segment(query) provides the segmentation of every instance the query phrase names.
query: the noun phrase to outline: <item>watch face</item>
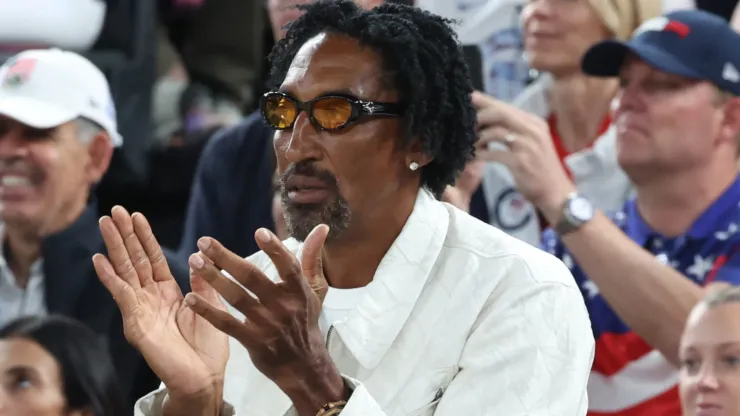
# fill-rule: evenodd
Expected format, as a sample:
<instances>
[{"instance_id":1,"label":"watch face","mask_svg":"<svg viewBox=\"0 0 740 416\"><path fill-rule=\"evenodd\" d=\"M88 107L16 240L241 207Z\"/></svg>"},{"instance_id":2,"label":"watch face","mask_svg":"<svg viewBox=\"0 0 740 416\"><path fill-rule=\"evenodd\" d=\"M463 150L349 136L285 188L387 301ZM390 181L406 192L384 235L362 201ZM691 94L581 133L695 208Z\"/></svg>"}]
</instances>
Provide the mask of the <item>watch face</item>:
<instances>
[{"instance_id":1,"label":"watch face","mask_svg":"<svg viewBox=\"0 0 740 416\"><path fill-rule=\"evenodd\" d=\"M592 205L589 201L584 198L575 198L570 202L569 211L573 218L579 221L588 221L593 217L594 213L594 209Z\"/></svg>"}]
</instances>

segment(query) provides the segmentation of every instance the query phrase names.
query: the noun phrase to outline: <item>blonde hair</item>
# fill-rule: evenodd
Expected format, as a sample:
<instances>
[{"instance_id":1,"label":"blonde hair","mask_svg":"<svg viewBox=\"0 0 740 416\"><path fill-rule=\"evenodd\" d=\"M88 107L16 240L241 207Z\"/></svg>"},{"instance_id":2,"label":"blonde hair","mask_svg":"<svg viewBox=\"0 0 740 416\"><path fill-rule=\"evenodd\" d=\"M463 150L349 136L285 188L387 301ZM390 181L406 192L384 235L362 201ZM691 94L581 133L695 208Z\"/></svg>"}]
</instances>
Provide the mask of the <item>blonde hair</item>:
<instances>
[{"instance_id":1,"label":"blonde hair","mask_svg":"<svg viewBox=\"0 0 740 416\"><path fill-rule=\"evenodd\" d=\"M722 288L714 291L710 291L699 303L705 305L708 309L712 309L718 306L731 303L740 303L740 286L731 285L731 286Z\"/></svg>"},{"instance_id":2,"label":"blonde hair","mask_svg":"<svg viewBox=\"0 0 740 416\"><path fill-rule=\"evenodd\" d=\"M617 40L626 40L630 38L632 34L643 22L652 18L660 16L662 12L662 2L655 0L590 0L591 4L600 16L604 24L614 35Z\"/></svg>"}]
</instances>

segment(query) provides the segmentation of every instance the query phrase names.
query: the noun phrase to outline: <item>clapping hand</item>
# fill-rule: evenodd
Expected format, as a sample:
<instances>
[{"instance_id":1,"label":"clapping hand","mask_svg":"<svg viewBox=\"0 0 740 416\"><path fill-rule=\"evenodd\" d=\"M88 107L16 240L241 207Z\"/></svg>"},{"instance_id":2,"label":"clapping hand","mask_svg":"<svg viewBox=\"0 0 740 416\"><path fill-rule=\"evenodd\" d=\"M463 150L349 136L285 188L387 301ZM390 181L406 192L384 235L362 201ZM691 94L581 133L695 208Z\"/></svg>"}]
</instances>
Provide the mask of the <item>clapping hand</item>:
<instances>
[{"instance_id":1,"label":"clapping hand","mask_svg":"<svg viewBox=\"0 0 740 416\"><path fill-rule=\"evenodd\" d=\"M96 254L93 258L94 266L101 281L113 296L122 314L126 339L140 351L152 369L168 388L170 397L196 403L205 407L203 414L217 414L221 404L221 392L226 364L229 354L227 337L185 305L182 292L170 271L163 253L143 215L137 213L131 216L121 207L114 207L111 216L101 218L99 224L109 255ZM215 311L226 313L216 291L197 275L191 275L191 287L200 301L208 304Z\"/></svg>"},{"instance_id":2,"label":"clapping hand","mask_svg":"<svg viewBox=\"0 0 740 416\"><path fill-rule=\"evenodd\" d=\"M328 285L323 273L322 260L323 247L329 228L325 225L319 225L309 234L304 243L302 261L298 260L274 234L265 229L258 230L255 235L258 245L272 261L280 277L280 281L273 281L254 265L226 249L216 240L206 237L200 239L198 245L200 252L190 256L190 265L194 274L209 283L228 303L246 317L240 321L199 295L187 297L186 302L190 308L217 328L240 342L248 351L255 367L272 380L290 397L300 414L315 414L325 403L347 399L343 380L333 364L318 326L319 316ZM233 280L223 274L222 270L228 273Z\"/></svg>"}]
</instances>

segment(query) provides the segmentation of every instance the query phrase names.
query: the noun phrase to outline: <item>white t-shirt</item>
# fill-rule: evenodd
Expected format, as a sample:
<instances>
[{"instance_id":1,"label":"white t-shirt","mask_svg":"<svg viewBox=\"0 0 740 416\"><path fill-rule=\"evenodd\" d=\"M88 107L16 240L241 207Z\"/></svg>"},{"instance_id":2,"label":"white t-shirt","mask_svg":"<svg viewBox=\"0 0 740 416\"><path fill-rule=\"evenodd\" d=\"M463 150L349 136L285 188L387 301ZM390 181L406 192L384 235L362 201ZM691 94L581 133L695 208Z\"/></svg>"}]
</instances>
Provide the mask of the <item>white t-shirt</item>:
<instances>
[{"instance_id":1,"label":"white t-shirt","mask_svg":"<svg viewBox=\"0 0 740 416\"><path fill-rule=\"evenodd\" d=\"M458 36L462 45L478 45L482 55L485 92L501 100L510 102L523 91L529 78L529 68L524 56L524 51L521 26L520 13L527 0L417 0L416 6L446 18L455 19L461 23L456 27Z\"/></svg>"},{"instance_id":2,"label":"white t-shirt","mask_svg":"<svg viewBox=\"0 0 740 416\"><path fill-rule=\"evenodd\" d=\"M319 320L319 325L325 340L327 336L329 328L336 322L344 320L351 311L358 305L366 290L366 287L347 289L339 289L330 287L323 303L322 313Z\"/></svg>"},{"instance_id":3,"label":"white t-shirt","mask_svg":"<svg viewBox=\"0 0 740 416\"><path fill-rule=\"evenodd\" d=\"M30 48L56 47L76 51L86 51L95 43L102 28L106 11L106 4L101 0L5 0L0 2L0 50L4 46L16 49L23 47Z\"/></svg>"}]
</instances>

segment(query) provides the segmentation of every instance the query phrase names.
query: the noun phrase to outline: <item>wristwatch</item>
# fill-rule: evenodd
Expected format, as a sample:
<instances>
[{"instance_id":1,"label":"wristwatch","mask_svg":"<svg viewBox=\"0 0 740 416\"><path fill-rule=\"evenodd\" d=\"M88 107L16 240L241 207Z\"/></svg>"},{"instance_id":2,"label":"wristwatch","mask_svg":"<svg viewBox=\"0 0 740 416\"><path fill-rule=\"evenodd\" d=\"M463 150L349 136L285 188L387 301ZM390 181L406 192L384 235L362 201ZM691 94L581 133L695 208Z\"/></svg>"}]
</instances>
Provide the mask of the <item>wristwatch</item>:
<instances>
[{"instance_id":1,"label":"wristwatch","mask_svg":"<svg viewBox=\"0 0 740 416\"><path fill-rule=\"evenodd\" d=\"M590 201L574 192L568 195L567 199L563 205L561 216L554 228L557 234L563 236L577 230L582 226L593 218L595 211L593 206Z\"/></svg>"}]
</instances>

